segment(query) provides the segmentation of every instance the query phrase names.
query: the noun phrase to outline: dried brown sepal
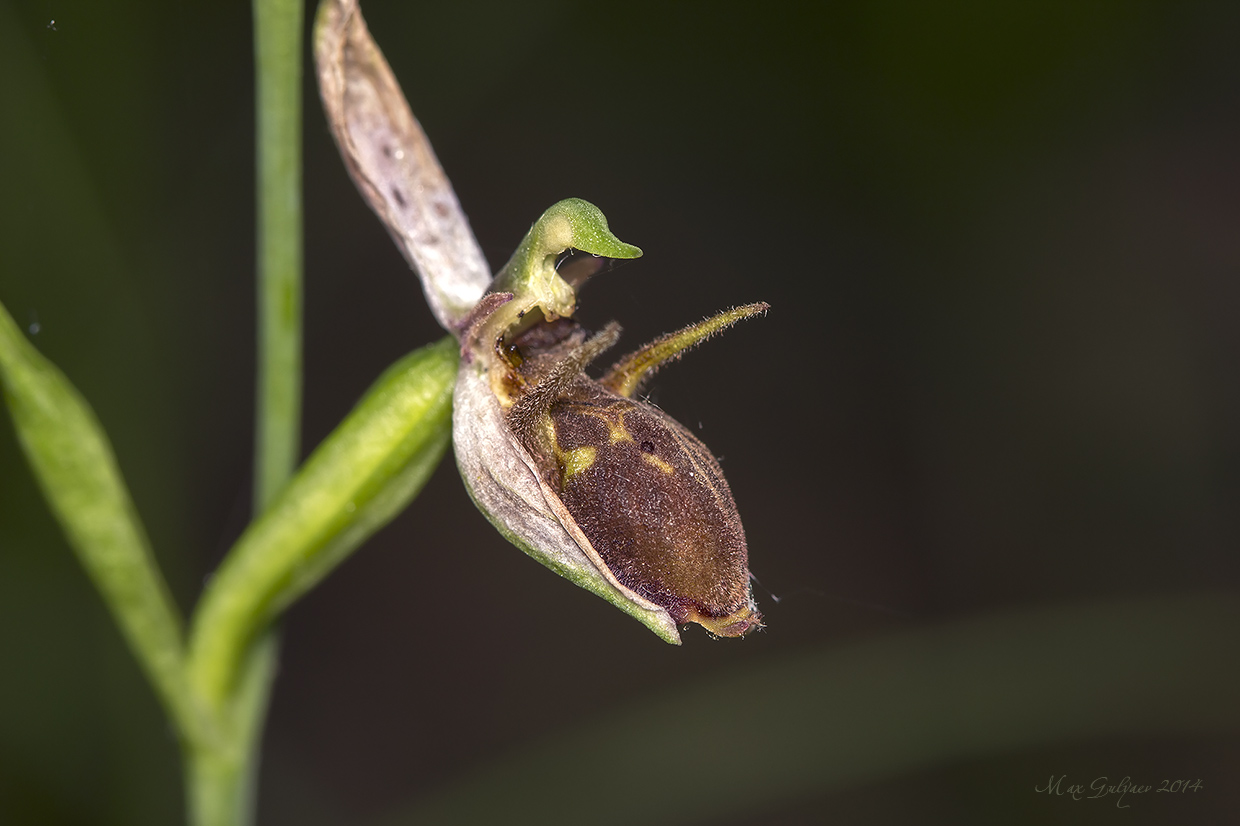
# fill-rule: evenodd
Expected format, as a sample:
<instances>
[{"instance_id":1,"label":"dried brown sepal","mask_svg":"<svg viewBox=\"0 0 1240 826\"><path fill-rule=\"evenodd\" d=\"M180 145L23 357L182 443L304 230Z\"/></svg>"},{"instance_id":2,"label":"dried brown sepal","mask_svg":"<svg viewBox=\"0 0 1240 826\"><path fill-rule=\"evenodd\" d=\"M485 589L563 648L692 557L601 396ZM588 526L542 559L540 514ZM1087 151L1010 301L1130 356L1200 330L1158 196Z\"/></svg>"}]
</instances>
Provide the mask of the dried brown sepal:
<instances>
[{"instance_id":1,"label":"dried brown sepal","mask_svg":"<svg viewBox=\"0 0 1240 826\"><path fill-rule=\"evenodd\" d=\"M420 278L431 309L442 326L452 331L484 294L491 279L490 270L450 184L387 63L368 30L356 0L328 0L321 4L315 25L314 48L320 90L327 118L349 174Z\"/></svg>"}]
</instances>

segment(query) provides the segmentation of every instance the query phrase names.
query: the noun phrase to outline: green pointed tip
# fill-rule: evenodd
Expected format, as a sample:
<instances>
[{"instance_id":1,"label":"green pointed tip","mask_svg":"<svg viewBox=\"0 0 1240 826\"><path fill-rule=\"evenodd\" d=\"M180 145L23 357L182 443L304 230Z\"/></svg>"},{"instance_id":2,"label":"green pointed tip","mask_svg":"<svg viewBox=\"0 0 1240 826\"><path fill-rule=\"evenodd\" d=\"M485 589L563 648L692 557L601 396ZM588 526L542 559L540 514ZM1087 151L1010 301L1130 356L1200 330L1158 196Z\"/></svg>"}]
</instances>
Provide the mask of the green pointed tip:
<instances>
[{"instance_id":1,"label":"green pointed tip","mask_svg":"<svg viewBox=\"0 0 1240 826\"><path fill-rule=\"evenodd\" d=\"M581 199L571 198L559 202L548 209L540 219L537 226L543 230L546 250L557 253L569 248L605 257L619 259L632 259L642 256L641 248L621 241L610 230L606 217L595 205Z\"/></svg>"},{"instance_id":2,"label":"green pointed tip","mask_svg":"<svg viewBox=\"0 0 1240 826\"><path fill-rule=\"evenodd\" d=\"M588 275L567 282L556 270L557 257L568 250L573 249L600 257L616 259L633 259L643 255L638 247L622 242L610 231L606 217L597 207L581 199L569 198L554 204L536 221L508 262L496 277L490 288L491 292L511 292L515 298L488 322L488 334L480 337L487 340L492 333L508 331L514 322L534 307L540 308L546 318L571 317L576 308L576 289Z\"/></svg>"}]
</instances>

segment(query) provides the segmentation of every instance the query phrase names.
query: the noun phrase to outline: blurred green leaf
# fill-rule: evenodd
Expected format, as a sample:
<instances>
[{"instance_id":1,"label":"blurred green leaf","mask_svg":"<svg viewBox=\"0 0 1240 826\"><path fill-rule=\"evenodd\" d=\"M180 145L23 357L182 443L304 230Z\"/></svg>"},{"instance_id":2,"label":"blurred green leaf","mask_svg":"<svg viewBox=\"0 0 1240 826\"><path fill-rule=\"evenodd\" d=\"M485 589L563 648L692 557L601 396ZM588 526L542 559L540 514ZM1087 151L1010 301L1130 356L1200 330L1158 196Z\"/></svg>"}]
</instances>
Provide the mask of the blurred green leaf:
<instances>
[{"instance_id":1,"label":"blurred green leaf","mask_svg":"<svg viewBox=\"0 0 1240 826\"><path fill-rule=\"evenodd\" d=\"M458 358L456 341L448 338L407 355L383 374L344 421L319 447L264 514L239 539L209 583L194 619L190 649L190 672L195 687L216 707L230 695L249 645L274 617L318 582L369 536L392 519L417 494L440 460L449 442L452 398Z\"/></svg>"},{"instance_id":2,"label":"blurred green leaf","mask_svg":"<svg viewBox=\"0 0 1240 826\"><path fill-rule=\"evenodd\" d=\"M7 311L0 304L0 368L5 400L22 446L45 497L79 559L101 594L169 713L186 734L199 730L200 719L191 706L184 678L181 619L151 552L145 532L137 515L106 436L90 408L66 378L27 341Z\"/></svg>"},{"instance_id":3,"label":"blurred green leaf","mask_svg":"<svg viewBox=\"0 0 1240 826\"><path fill-rule=\"evenodd\" d=\"M1104 603L997 615L809 653L721 680L700 681L512 754L389 822L449 824L503 823L560 824L696 823L760 812L768 805L953 761L1074 740L1112 736L1211 735L1240 728L1240 601L1231 596Z\"/></svg>"}]
</instances>

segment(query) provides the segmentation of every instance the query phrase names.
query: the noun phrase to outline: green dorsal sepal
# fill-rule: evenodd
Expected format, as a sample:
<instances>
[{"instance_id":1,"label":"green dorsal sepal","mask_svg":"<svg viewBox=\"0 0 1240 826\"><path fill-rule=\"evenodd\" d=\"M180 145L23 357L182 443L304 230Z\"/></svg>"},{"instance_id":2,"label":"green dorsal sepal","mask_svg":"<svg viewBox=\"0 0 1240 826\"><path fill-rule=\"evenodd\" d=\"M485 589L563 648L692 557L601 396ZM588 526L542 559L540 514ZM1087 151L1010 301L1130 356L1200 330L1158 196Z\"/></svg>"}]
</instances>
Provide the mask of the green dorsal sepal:
<instances>
[{"instance_id":1,"label":"green dorsal sepal","mask_svg":"<svg viewBox=\"0 0 1240 826\"><path fill-rule=\"evenodd\" d=\"M628 259L640 257L643 253L638 247L622 242L610 231L606 217L597 207L581 199L570 198L553 205L536 221L508 262L496 277L489 292L511 292L515 298L492 316L487 325L487 334L503 335L522 317L537 308L547 320L572 316L576 306L575 289L556 272L556 261L561 254L572 249L607 258Z\"/></svg>"}]
</instances>

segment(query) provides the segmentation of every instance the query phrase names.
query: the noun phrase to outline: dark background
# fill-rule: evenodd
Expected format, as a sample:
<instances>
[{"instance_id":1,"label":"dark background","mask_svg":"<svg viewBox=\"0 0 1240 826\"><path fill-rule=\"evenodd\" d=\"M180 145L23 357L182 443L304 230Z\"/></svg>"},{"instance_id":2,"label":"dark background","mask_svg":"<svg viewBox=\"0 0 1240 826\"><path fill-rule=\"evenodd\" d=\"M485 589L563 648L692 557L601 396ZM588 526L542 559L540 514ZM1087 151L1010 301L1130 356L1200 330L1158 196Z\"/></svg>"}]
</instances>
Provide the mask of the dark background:
<instances>
[{"instance_id":1,"label":"dark background","mask_svg":"<svg viewBox=\"0 0 1240 826\"><path fill-rule=\"evenodd\" d=\"M387 813L530 741L664 689L701 690L785 654L1010 609L1140 595L1234 592L1240 583L1240 384L1240 106L1240 4L1204 3L421 3L368 0L365 14L439 154L492 266L498 268L542 209L569 195L599 204L618 236L647 254L590 284L581 301L586 323L620 320L629 346L733 304L765 299L773 308L659 375L653 398L720 454L745 522L767 630L742 641L713 641L693 627L679 649L510 548L473 509L449 460L413 506L290 612L263 759L260 821L338 824ZM90 401L109 433L164 570L184 610L248 519L254 368L253 102L250 13L246 3L54 0L0 0L0 300ZM140 673L46 510L6 421L0 428L0 823L149 824L178 822L182 806L176 746ZM936 767L770 810L767 823L1110 822L1100 809L1054 807L1030 793L1050 773L1205 777L1207 792L1112 813L1126 823L1222 823L1240 806L1240 743L1219 736L1090 740ZM305 452L324 437L386 364L440 335L413 276L344 173L308 76L306 88Z\"/></svg>"}]
</instances>

